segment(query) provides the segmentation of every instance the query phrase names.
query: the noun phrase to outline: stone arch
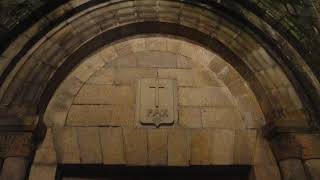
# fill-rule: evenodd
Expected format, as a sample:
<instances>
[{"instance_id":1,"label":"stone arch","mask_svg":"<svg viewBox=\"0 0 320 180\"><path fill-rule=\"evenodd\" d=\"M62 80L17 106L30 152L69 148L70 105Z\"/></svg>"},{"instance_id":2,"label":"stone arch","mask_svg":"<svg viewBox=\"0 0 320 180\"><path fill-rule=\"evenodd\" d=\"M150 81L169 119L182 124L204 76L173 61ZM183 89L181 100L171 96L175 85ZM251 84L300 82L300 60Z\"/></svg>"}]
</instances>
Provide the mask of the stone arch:
<instances>
[{"instance_id":1,"label":"stone arch","mask_svg":"<svg viewBox=\"0 0 320 180\"><path fill-rule=\"evenodd\" d=\"M253 166L253 173L256 179L280 178L279 170L271 149L259 130L265 122L263 113L253 93L242 77L224 60L217 55L195 44L171 37L157 36L138 37L115 43L110 46L104 47L86 59L68 75L58 88L51 100L44 116L44 121L49 129L44 142L37 151L31 177L37 179L41 166L48 163L48 159L43 157L48 151L53 152L52 157L56 157L57 163L78 164L105 164L146 165L153 166L158 165L179 166L202 165L225 165L236 164ZM140 126L135 124L134 113L131 109L132 93L125 91L120 98L115 91L111 96L103 96L97 95L99 91L90 88L110 87L117 88L117 91L127 90L128 84L132 87L134 81L139 78L154 76L150 72L151 68L158 68L157 77L162 78L177 78L178 94L190 88L198 89L202 96L210 98L212 93L218 95L214 102L209 104L197 101L193 101L187 98L190 94L178 95L179 107L178 105L179 119L172 127L158 129ZM184 48L203 52L203 56L190 56ZM220 72L227 66L230 71L219 76L211 68L214 61L216 72ZM238 104L242 96L250 97L248 103L250 107L246 104ZM238 88L242 92L230 91L232 83L239 83ZM107 121L99 115L108 116L106 112L111 109L112 114ZM169 61L162 62L157 53L162 53ZM130 101L126 108L121 107L121 112L118 111L118 105ZM211 71L211 76L202 79L202 73ZM228 112L215 117L213 113L218 114L221 109ZM51 171L55 170L55 163L49 164ZM240 113L239 117L235 111L229 111L235 107ZM248 119L248 113L257 116ZM204 92L209 86L212 92ZM148 56L147 62L142 57ZM117 68L110 71L111 66ZM201 75L197 74L200 67ZM113 71L123 70L119 73ZM136 73L130 73L130 69ZM230 72L229 78L225 78ZM199 110L199 116L195 110ZM48 141L51 147L47 147ZM221 143L222 138L225 143ZM147 72L145 68L149 68Z\"/></svg>"}]
</instances>

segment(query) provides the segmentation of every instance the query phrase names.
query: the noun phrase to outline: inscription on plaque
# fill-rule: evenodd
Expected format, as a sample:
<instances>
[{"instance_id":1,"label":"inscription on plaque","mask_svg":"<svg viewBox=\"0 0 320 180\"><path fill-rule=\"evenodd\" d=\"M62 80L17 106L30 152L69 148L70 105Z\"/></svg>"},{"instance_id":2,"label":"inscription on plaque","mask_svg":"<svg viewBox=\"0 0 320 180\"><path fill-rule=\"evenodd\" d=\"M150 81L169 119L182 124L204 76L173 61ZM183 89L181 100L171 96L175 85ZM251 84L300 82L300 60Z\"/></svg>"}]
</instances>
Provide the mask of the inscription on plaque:
<instances>
[{"instance_id":1,"label":"inscription on plaque","mask_svg":"<svg viewBox=\"0 0 320 180\"><path fill-rule=\"evenodd\" d=\"M176 95L176 80L162 79L148 78L146 79L141 79L138 81L137 102L137 118L142 125L153 125L159 127L162 125L169 125L173 124L176 118L176 103L175 99Z\"/></svg>"}]
</instances>

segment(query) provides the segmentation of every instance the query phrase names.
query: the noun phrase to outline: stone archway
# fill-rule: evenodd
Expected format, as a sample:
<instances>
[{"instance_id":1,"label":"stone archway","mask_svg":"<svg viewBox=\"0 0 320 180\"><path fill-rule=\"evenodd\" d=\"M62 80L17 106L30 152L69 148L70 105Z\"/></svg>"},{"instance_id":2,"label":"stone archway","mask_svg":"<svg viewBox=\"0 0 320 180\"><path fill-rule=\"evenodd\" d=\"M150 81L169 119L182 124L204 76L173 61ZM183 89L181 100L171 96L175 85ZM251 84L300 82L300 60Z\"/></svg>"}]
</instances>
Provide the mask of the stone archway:
<instances>
[{"instance_id":1,"label":"stone archway","mask_svg":"<svg viewBox=\"0 0 320 180\"><path fill-rule=\"evenodd\" d=\"M83 61L62 83L51 100L44 116L44 121L49 129L44 142L37 151L31 173L31 179L37 179L42 177L41 172L50 171L53 179L55 174L56 163L65 164L89 164L155 166L225 165L249 165L254 167L252 171L256 179L281 179L277 163L267 141L262 137L261 128L265 123L265 118L255 96L245 81L227 62L217 55L199 46L181 39L163 36L141 37L126 40L101 49ZM136 107L136 81L142 78L165 78L177 80L177 97L178 104L177 113L179 117L172 125L158 127L141 125L135 117ZM183 49L191 49L195 52L201 52L199 56L191 56ZM51 152L52 161L48 161L48 152ZM241 103L244 98L246 103Z\"/></svg>"}]
</instances>

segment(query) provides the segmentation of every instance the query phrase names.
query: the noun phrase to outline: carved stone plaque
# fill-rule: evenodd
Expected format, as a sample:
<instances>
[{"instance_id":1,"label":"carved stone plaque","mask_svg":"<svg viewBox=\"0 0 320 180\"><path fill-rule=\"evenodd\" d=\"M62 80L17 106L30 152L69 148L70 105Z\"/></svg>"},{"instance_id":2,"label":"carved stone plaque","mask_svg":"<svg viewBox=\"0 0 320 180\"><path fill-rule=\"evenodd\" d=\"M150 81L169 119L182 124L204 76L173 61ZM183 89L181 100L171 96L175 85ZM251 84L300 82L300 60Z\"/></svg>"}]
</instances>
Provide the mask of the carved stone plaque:
<instances>
[{"instance_id":1,"label":"carved stone plaque","mask_svg":"<svg viewBox=\"0 0 320 180\"><path fill-rule=\"evenodd\" d=\"M143 125L153 125L157 127L161 125L169 125L173 124L176 118L176 81L174 80L164 79L148 78L146 79L141 79L138 81L137 100L137 114L136 112L137 120Z\"/></svg>"}]
</instances>

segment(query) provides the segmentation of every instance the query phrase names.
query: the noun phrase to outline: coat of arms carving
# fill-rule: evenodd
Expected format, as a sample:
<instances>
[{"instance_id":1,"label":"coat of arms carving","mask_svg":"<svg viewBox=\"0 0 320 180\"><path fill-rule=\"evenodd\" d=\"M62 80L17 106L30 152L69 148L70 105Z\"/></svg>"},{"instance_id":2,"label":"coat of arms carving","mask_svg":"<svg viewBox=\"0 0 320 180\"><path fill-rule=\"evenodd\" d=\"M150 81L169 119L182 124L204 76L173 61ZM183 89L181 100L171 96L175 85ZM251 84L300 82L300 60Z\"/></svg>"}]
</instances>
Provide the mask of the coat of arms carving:
<instances>
[{"instance_id":1,"label":"coat of arms carving","mask_svg":"<svg viewBox=\"0 0 320 180\"><path fill-rule=\"evenodd\" d=\"M145 78L147 79L142 79L138 80L137 103L137 111L136 115L139 122L143 125L153 125L159 127L162 125L169 125L173 124L176 118L176 99L175 101L176 93L176 81L167 79Z\"/></svg>"}]
</instances>

